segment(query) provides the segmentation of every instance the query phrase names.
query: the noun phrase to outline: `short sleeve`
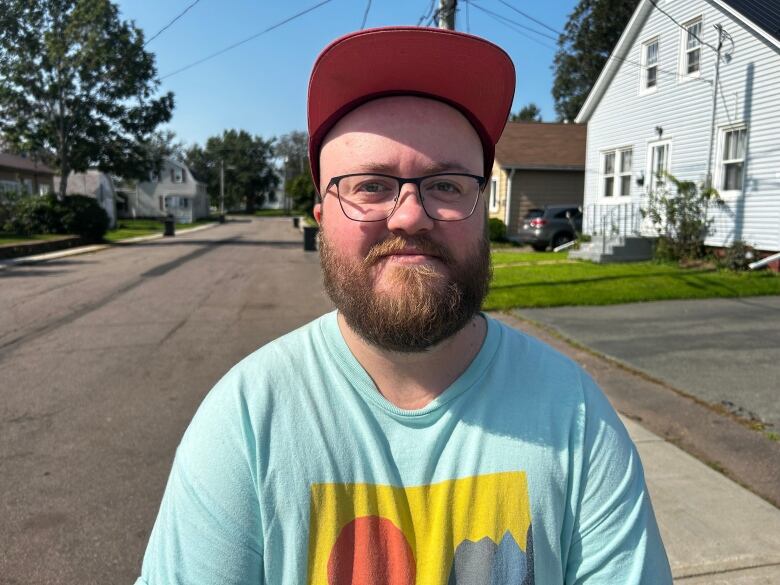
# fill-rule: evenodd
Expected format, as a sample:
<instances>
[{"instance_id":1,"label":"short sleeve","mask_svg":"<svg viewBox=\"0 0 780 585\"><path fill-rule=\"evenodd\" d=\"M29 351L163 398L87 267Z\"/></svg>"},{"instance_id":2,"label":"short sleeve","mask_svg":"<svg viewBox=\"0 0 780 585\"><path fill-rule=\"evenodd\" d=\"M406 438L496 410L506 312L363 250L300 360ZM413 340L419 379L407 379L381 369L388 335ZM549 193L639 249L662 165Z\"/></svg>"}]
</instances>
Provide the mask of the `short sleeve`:
<instances>
[{"instance_id":1,"label":"short sleeve","mask_svg":"<svg viewBox=\"0 0 780 585\"><path fill-rule=\"evenodd\" d=\"M582 471L579 494L575 494L574 508L576 512L573 534L567 562L565 584L572 585L672 585L672 577L667 557L661 539L645 482L641 461L634 445L617 415L601 391L590 378L583 374L585 419L582 452Z\"/></svg>"},{"instance_id":2,"label":"short sleeve","mask_svg":"<svg viewBox=\"0 0 780 585\"><path fill-rule=\"evenodd\" d=\"M237 375L230 373L209 393L193 419L178 448L157 519L150 537L138 583L157 585L262 584L262 532L257 484L254 434Z\"/></svg>"}]
</instances>

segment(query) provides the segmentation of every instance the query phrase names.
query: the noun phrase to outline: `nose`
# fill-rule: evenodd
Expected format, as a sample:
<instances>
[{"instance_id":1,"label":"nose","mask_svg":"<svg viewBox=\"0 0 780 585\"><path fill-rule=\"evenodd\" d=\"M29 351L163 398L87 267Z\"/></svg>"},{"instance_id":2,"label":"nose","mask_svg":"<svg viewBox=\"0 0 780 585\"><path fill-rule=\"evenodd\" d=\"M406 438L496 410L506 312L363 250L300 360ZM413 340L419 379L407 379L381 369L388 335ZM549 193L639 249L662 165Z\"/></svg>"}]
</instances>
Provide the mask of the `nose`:
<instances>
[{"instance_id":1,"label":"nose","mask_svg":"<svg viewBox=\"0 0 780 585\"><path fill-rule=\"evenodd\" d=\"M434 227L434 221L426 213L421 201L417 188L414 184L406 183L401 188L394 212L387 220L387 226L390 231L397 232L402 232L408 235L413 235L429 231Z\"/></svg>"}]
</instances>

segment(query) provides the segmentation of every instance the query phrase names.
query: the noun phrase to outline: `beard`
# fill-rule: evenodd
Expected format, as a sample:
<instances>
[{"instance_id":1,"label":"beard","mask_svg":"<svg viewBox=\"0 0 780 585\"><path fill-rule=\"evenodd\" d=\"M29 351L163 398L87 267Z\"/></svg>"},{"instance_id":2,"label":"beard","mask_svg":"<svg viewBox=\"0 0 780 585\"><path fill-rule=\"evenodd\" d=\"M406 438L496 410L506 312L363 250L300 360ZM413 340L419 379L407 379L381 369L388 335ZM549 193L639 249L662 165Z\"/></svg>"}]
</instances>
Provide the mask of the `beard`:
<instances>
[{"instance_id":1,"label":"beard","mask_svg":"<svg viewBox=\"0 0 780 585\"><path fill-rule=\"evenodd\" d=\"M487 293L492 274L489 243L486 233L471 249L466 259L460 262L455 261L445 247L426 237L403 238L396 235L374 245L363 260L350 260L340 255L320 229L319 245L325 290L350 327L367 342L383 350L406 353L425 351L457 333L477 314ZM385 257L407 247L413 247L424 254L435 256L448 270L443 272L431 265L406 265L385 260L384 267L376 267ZM374 272L378 273L380 268L386 285L381 288L374 284Z\"/></svg>"}]
</instances>

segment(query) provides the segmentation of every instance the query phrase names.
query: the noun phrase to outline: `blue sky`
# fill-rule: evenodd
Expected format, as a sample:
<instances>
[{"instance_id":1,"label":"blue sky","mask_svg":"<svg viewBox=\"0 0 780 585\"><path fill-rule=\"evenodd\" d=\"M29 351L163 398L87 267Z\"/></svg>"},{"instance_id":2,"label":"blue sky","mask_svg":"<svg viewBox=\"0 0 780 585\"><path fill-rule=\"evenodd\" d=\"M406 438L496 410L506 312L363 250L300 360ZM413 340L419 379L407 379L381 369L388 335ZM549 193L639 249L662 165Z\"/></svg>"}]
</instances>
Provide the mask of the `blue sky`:
<instances>
[{"instance_id":1,"label":"blue sky","mask_svg":"<svg viewBox=\"0 0 780 585\"><path fill-rule=\"evenodd\" d=\"M237 42L316 4L320 0L291 0L284 2L262 2L258 0L201 0L146 48L156 54L162 91L173 91L176 97L176 108L170 126L185 143L204 142L206 138L228 128L240 128L267 138L306 128L306 90L311 66L322 48L337 37L360 28L367 0L333 0L317 9L214 59L169 77L164 76ZM551 94L553 49L555 42L545 37L507 26L479 9L476 5L552 36L552 32L525 18L498 0L474 0L475 4L466 9L466 2L460 1L455 28L484 37L503 47L513 59L517 70L517 85L513 112L531 100L541 107L544 120L554 120L554 112ZM133 20L149 38L189 5L194 0L118 0L123 18ZM430 6L430 0L373 0L365 26L415 25ZM576 4L576 0L548 0L542 3L523 0L504 1L559 31Z\"/></svg>"}]
</instances>

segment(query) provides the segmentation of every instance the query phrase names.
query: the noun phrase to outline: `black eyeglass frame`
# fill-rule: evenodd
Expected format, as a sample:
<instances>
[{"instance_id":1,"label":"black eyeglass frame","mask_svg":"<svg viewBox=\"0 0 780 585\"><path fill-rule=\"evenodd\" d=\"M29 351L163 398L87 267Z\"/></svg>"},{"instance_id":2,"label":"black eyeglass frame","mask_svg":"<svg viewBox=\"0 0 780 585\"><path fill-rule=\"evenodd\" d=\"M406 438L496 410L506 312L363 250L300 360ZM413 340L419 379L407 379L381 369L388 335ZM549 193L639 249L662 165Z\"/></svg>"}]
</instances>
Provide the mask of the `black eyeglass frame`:
<instances>
[{"instance_id":1,"label":"black eyeglass frame","mask_svg":"<svg viewBox=\"0 0 780 585\"><path fill-rule=\"evenodd\" d=\"M449 222L462 221L471 217L476 209L480 196L484 191L487 182L485 177L467 173L449 172L443 172L412 178L405 178L379 173L353 173L332 177L328 183L321 199L335 184L336 190L336 195L343 213L349 220L367 223L385 221L391 217L396 211L402 188L404 184L411 183L417 187L417 196L427 217L435 221ZM357 176L372 176L393 179L398 182L398 193L395 197L393 207L389 214L383 218L367 220L363 219L355 219L349 216L343 206L340 195L338 184L342 179ZM431 216L425 206L421 185L422 181L436 176L461 176L476 179L478 184L478 192L471 210L465 217L451 220L435 218Z\"/></svg>"}]
</instances>

